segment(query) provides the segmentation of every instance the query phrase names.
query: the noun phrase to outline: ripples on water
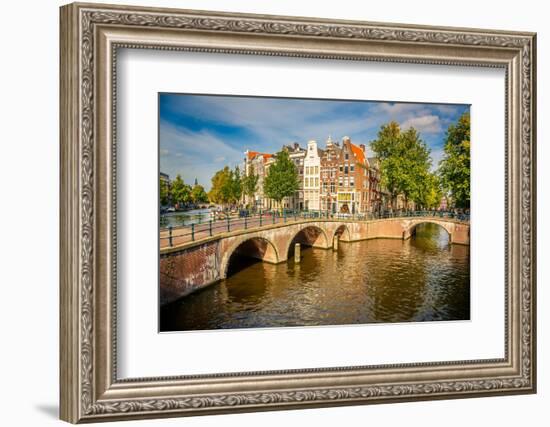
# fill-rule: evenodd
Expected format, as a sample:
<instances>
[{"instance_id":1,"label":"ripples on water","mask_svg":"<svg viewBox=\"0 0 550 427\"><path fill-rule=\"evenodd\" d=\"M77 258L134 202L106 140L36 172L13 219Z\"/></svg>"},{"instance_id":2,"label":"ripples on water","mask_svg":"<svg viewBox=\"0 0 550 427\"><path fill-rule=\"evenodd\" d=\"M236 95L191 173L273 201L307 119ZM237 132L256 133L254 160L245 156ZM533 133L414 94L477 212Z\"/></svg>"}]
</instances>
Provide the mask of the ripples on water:
<instances>
[{"instance_id":1,"label":"ripples on water","mask_svg":"<svg viewBox=\"0 0 550 427\"><path fill-rule=\"evenodd\" d=\"M435 224L418 225L416 236L407 241L388 239L380 239L350 243L341 243L338 251L306 248L302 251L302 262L295 265L293 259L278 265L242 260L241 269L227 279L184 298L161 309L161 331L296 326L333 325L387 322L466 320L470 318L469 246L450 245L446 231Z\"/></svg>"}]
</instances>

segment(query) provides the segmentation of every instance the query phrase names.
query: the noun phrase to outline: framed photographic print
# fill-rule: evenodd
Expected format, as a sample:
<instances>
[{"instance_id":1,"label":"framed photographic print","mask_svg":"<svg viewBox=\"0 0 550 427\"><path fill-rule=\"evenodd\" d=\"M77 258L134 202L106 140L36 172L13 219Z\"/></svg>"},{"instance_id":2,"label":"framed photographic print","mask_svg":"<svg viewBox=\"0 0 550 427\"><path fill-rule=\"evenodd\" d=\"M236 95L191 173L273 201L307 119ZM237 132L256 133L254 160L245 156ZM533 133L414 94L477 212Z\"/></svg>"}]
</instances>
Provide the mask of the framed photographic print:
<instances>
[{"instance_id":1,"label":"framed photographic print","mask_svg":"<svg viewBox=\"0 0 550 427\"><path fill-rule=\"evenodd\" d=\"M73 4L61 7L61 418L72 423L83 422L526 393L536 391L535 278L536 185L535 180L535 34L513 32L88 4Z\"/></svg>"}]
</instances>

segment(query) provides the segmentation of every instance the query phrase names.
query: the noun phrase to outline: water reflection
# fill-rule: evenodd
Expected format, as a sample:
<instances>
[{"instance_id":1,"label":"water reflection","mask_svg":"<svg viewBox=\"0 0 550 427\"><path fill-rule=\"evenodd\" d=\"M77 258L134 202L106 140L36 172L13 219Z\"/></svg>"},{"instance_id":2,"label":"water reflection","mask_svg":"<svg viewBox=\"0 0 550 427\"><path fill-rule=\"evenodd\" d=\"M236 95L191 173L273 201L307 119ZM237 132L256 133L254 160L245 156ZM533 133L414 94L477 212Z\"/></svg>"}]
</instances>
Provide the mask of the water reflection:
<instances>
[{"instance_id":1,"label":"water reflection","mask_svg":"<svg viewBox=\"0 0 550 427\"><path fill-rule=\"evenodd\" d=\"M159 220L160 228L166 228L169 226L176 227L185 225L196 224L209 221L209 220L214 218L211 209L195 209L187 211L179 212L169 212L161 214Z\"/></svg>"},{"instance_id":2,"label":"water reflection","mask_svg":"<svg viewBox=\"0 0 550 427\"><path fill-rule=\"evenodd\" d=\"M450 245L447 231L434 224L423 224L418 226L414 237L407 241L383 239L341 244L338 252L310 248L303 250L301 264L294 264L292 259L286 263L275 265L247 260L249 264L225 280L162 308L161 313L161 331L235 328L356 324L361 323L448 320L464 320L470 318L469 259L469 246Z\"/></svg>"}]
</instances>

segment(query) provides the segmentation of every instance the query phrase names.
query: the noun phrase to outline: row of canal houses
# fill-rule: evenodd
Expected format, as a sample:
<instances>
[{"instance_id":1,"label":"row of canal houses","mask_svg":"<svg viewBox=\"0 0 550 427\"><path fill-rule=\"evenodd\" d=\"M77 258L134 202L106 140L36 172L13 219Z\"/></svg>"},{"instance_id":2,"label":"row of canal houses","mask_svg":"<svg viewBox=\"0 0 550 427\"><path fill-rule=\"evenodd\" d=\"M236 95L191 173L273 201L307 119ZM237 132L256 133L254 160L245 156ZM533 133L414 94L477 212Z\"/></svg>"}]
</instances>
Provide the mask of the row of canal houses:
<instances>
[{"instance_id":1,"label":"row of canal houses","mask_svg":"<svg viewBox=\"0 0 550 427\"><path fill-rule=\"evenodd\" d=\"M308 141L306 148L302 148L298 143L283 146L296 167L299 178L299 188L292 197L285 198L282 202L284 209L303 210L350 214L378 212L387 206L388 201L380 185L380 173L378 159L367 156L365 144L354 145L349 137L344 137L340 144L329 136L323 150L315 140ZM246 196L245 203L258 209L269 210L279 208L275 201L263 195L263 181L267 175L270 167L276 160L276 155L247 150L245 153L244 170L247 175L252 172L259 177L256 194L252 197Z\"/></svg>"}]
</instances>

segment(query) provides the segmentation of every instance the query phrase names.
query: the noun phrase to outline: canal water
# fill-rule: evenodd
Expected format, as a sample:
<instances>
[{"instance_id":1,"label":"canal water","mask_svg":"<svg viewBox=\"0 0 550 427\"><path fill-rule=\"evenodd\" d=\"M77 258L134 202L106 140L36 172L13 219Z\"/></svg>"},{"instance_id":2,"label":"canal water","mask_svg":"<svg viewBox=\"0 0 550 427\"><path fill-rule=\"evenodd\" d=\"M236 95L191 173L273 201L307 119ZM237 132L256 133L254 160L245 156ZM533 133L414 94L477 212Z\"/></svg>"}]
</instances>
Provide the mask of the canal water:
<instances>
[{"instance_id":1,"label":"canal water","mask_svg":"<svg viewBox=\"0 0 550 427\"><path fill-rule=\"evenodd\" d=\"M160 228L167 228L170 226L175 227L197 223L206 222L214 217L210 209L195 209L181 212L174 212L164 213L160 215Z\"/></svg>"},{"instance_id":2,"label":"canal water","mask_svg":"<svg viewBox=\"0 0 550 427\"><path fill-rule=\"evenodd\" d=\"M275 265L240 258L232 265L227 279L161 308L160 319L162 331L173 331L294 326L336 325L393 322L466 320L470 319L470 267L468 246L450 244L447 232L436 224L420 224L415 236L408 240L380 239L341 244L338 251L308 248L303 250L301 263L295 264L292 257L288 262Z\"/></svg>"}]
</instances>

